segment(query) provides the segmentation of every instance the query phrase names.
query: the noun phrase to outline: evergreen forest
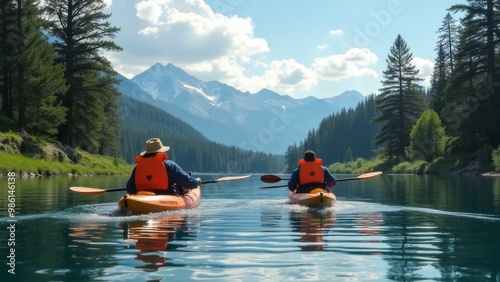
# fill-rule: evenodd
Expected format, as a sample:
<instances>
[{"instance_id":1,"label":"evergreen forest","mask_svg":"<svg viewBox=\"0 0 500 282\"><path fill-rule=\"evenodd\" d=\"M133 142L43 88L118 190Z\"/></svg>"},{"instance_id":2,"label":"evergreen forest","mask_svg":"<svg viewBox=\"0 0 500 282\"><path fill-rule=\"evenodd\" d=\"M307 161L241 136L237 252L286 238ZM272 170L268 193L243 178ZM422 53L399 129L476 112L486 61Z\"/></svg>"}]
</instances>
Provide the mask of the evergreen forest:
<instances>
[{"instance_id":1,"label":"evergreen forest","mask_svg":"<svg viewBox=\"0 0 500 282\"><path fill-rule=\"evenodd\" d=\"M165 112L122 95L118 89L119 75L102 52L119 52L123 50L113 40L121 28L110 25L103 0L80 0L76 1L54 0L1 0L0 5L0 131L21 131L35 137L104 156L118 156L130 162L136 154L143 150L145 141L152 137L159 137L172 148L168 156L190 170L201 172L269 172L290 171L306 149L315 150L325 163L346 162L359 158L380 157L402 161L421 159L430 162L445 155L480 152L498 152L500 143L500 76L497 65L500 61L500 2L491 0L468 0L466 4L452 5L436 30L439 38L434 47L436 54L430 89L422 87L411 51L402 34L397 34L386 59L387 67L382 76L381 87L376 94L370 95L354 109L346 109L328 116L298 144L291 144L284 153L285 165L278 156L245 150L209 141L187 124Z\"/></svg>"},{"instance_id":2,"label":"evergreen forest","mask_svg":"<svg viewBox=\"0 0 500 282\"><path fill-rule=\"evenodd\" d=\"M169 158L179 163L186 170L201 172L218 172L235 173L258 172L277 172L282 171L283 165L276 156L269 154L247 150L242 150L236 147L221 144L208 140L188 124L158 108L123 95L120 99L121 118L120 131L120 156L128 162L133 164L135 156L144 150L146 140L152 137L157 137L161 139L163 144L171 147L167 153Z\"/></svg>"},{"instance_id":3,"label":"evergreen forest","mask_svg":"<svg viewBox=\"0 0 500 282\"><path fill-rule=\"evenodd\" d=\"M402 34L397 35L386 59L387 67L383 73L382 86L374 97L370 97L354 110L342 111L323 120L318 128L310 131L306 139L299 144L289 145L285 156L288 173L293 169L305 150L312 149L328 164L335 162L345 162L357 158L378 157L396 160L400 162L411 161L420 159L429 162L446 155L459 154L475 154L484 156L482 162L489 163L498 158L500 141L500 76L498 64L500 60L500 2L491 0L468 0L468 5L454 5L449 8L449 13L444 16L441 27L435 27L439 37L435 47L436 56L430 89L425 89L421 86L418 71L412 62L413 55ZM453 17L458 12L465 15L458 20Z\"/></svg>"}]
</instances>

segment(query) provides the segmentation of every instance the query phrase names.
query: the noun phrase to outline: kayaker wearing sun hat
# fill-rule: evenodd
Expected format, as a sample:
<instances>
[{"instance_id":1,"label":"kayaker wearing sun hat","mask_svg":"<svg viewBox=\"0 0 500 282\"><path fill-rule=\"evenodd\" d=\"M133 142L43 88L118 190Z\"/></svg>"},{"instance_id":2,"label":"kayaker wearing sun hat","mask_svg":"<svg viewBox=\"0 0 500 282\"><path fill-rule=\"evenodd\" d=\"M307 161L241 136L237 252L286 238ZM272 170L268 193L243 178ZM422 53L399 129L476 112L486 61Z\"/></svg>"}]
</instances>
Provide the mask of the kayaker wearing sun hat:
<instances>
[{"instance_id":1,"label":"kayaker wearing sun hat","mask_svg":"<svg viewBox=\"0 0 500 282\"><path fill-rule=\"evenodd\" d=\"M201 183L201 179L193 177L187 173L174 161L168 160L168 155L165 153L171 148L168 146L164 146L159 138L152 138L146 141L146 150L140 153L135 159L137 165L133 170L126 186L128 194L135 194L139 191L152 191L157 193L174 194L179 193L184 193L186 189L193 189L198 187Z\"/></svg>"},{"instance_id":2,"label":"kayaker wearing sun hat","mask_svg":"<svg viewBox=\"0 0 500 282\"><path fill-rule=\"evenodd\" d=\"M316 188L322 188L329 191L336 185L336 178L330 173L326 167L322 166L322 159L317 158L313 150L307 150L304 154L304 158L298 161L299 167L294 170L288 183L288 187L290 191L296 191L296 193L306 193Z\"/></svg>"}]
</instances>

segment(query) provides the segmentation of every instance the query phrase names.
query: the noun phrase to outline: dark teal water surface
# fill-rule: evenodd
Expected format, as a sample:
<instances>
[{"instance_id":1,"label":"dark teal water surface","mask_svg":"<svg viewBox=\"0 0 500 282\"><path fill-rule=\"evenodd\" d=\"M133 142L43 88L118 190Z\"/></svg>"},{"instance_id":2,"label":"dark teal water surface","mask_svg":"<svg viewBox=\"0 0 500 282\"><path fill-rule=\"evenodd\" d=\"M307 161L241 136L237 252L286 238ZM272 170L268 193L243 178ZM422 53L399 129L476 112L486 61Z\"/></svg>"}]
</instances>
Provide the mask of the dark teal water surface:
<instances>
[{"instance_id":1,"label":"dark teal water surface","mask_svg":"<svg viewBox=\"0 0 500 282\"><path fill-rule=\"evenodd\" d=\"M195 209L138 216L123 216L118 213L117 202L123 192L111 192L96 196L76 194L69 190L70 185L103 188L124 187L127 176L88 177L16 178L13 186L9 186L6 178L0 180L0 281L298 281L500 281L500 178L473 176L413 176L385 175L368 180L339 182L335 190L338 200L333 208L316 211L288 204L286 188L261 190L260 174L245 180L207 184L202 187L201 205ZM198 175L204 180L215 179L223 175ZM15 206L9 218L9 195Z\"/></svg>"}]
</instances>

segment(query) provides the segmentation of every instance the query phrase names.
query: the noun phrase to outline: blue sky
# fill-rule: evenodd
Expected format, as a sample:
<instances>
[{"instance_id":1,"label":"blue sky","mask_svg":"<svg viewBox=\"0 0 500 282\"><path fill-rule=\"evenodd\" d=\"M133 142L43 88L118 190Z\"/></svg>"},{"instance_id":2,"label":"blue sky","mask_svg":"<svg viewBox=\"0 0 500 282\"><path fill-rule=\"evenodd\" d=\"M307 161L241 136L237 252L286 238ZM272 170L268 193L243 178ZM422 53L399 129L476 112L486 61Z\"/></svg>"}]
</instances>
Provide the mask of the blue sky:
<instances>
[{"instance_id":1,"label":"blue sky","mask_svg":"<svg viewBox=\"0 0 500 282\"><path fill-rule=\"evenodd\" d=\"M153 0L107 0L108 8L106 12L111 14L110 23L122 29L114 40L124 51L105 54L119 73L130 78L157 63L165 64L171 63L204 81L217 80L243 91L254 93L265 88L297 98L312 96L320 98L332 97L349 90L356 90L365 95L376 93L381 86L382 72L387 68L386 59L396 37L399 33L406 41L414 58L413 64L420 70L420 76L426 80L420 84L427 87L436 54L437 31L440 27L449 7L455 4L464 4L466 0L362 0L352 1L328 0ZM458 21L460 15L452 14Z\"/></svg>"}]
</instances>

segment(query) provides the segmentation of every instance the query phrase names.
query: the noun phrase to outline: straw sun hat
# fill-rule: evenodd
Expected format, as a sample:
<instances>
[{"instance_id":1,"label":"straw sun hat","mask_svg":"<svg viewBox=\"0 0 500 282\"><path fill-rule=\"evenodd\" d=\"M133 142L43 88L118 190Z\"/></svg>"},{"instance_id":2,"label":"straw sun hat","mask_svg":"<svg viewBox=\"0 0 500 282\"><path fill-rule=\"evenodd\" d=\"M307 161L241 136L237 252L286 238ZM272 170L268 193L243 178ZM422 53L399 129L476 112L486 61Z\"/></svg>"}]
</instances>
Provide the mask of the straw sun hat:
<instances>
[{"instance_id":1,"label":"straw sun hat","mask_svg":"<svg viewBox=\"0 0 500 282\"><path fill-rule=\"evenodd\" d=\"M159 138L152 138L146 141L146 151L144 151L141 153L140 154L141 156L145 154L161 152L166 152L171 148L168 146L164 146Z\"/></svg>"}]
</instances>

